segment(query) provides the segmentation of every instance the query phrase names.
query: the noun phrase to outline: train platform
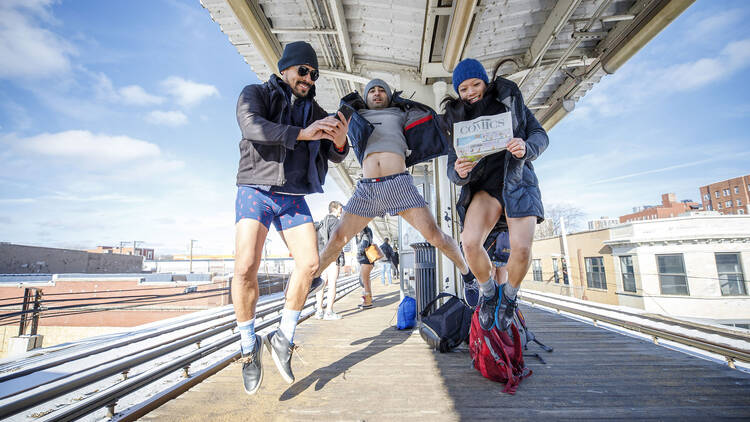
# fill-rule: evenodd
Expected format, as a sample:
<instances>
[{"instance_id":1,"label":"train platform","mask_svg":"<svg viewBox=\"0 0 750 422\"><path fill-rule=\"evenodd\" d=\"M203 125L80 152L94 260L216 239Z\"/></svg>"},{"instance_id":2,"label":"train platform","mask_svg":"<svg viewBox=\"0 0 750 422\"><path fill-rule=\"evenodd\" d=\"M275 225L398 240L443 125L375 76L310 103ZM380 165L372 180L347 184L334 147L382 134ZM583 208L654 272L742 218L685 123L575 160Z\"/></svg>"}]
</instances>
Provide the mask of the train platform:
<instances>
[{"instance_id":1,"label":"train platform","mask_svg":"<svg viewBox=\"0 0 750 422\"><path fill-rule=\"evenodd\" d=\"M305 320L298 328L295 339L303 349L292 358L296 382L290 385L282 380L268 354L264 355L265 375L261 389L253 397L243 393L238 364L232 364L182 395L144 416L142 421L163 421L376 420L534 420L589 419L667 420L746 419L750 416L750 375L738 370L552 312L529 306L523 307L529 326L540 339L555 349L553 353L545 353L531 344L529 353L541 352L546 364L531 356L526 359L534 374L522 382L515 395L503 394L501 385L485 379L472 366L467 348L442 355L429 349L416 331L399 331L395 329L399 293L398 286L385 286L373 281L375 307L364 311L358 309L359 295L355 292L338 301L334 309L345 317L338 321Z\"/></svg>"}]
</instances>

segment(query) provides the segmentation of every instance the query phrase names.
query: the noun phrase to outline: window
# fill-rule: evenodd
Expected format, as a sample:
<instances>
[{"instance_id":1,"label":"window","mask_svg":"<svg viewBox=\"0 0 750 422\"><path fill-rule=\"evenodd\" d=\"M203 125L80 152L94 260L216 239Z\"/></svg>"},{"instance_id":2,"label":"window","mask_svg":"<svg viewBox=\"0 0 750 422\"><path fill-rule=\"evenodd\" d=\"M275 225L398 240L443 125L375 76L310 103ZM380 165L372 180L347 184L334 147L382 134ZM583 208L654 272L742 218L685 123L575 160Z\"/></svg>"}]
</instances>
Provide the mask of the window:
<instances>
[{"instance_id":1,"label":"window","mask_svg":"<svg viewBox=\"0 0 750 422\"><path fill-rule=\"evenodd\" d=\"M741 295L746 295L744 276L740 264L740 255L737 253L717 253L715 256L722 296Z\"/></svg>"},{"instance_id":2,"label":"window","mask_svg":"<svg viewBox=\"0 0 750 422\"><path fill-rule=\"evenodd\" d=\"M634 269L633 265L632 256L621 256L620 260L622 275L623 286L623 290L629 292L636 292L636 287Z\"/></svg>"},{"instance_id":3,"label":"window","mask_svg":"<svg viewBox=\"0 0 750 422\"><path fill-rule=\"evenodd\" d=\"M715 198L719 198L720 194L719 195L719 191L715 191Z\"/></svg>"},{"instance_id":4,"label":"window","mask_svg":"<svg viewBox=\"0 0 750 422\"><path fill-rule=\"evenodd\" d=\"M606 280L602 257L594 257L592 258L585 258L585 264L587 276L587 287L593 288L606 289Z\"/></svg>"},{"instance_id":5,"label":"window","mask_svg":"<svg viewBox=\"0 0 750 422\"><path fill-rule=\"evenodd\" d=\"M660 284L662 294L685 295L689 295L687 279L685 272L683 254L675 254L673 255L657 255L657 260Z\"/></svg>"},{"instance_id":6,"label":"window","mask_svg":"<svg viewBox=\"0 0 750 422\"><path fill-rule=\"evenodd\" d=\"M709 194L707 193L705 194L704 195L704 200L707 200L707 202L710 198Z\"/></svg>"},{"instance_id":7,"label":"window","mask_svg":"<svg viewBox=\"0 0 750 422\"><path fill-rule=\"evenodd\" d=\"M726 201L725 203L725 207L728 208L732 207L732 201L730 200L731 201Z\"/></svg>"},{"instance_id":8,"label":"window","mask_svg":"<svg viewBox=\"0 0 750 422\"><path fill-rule=\"evenodd\" d=\"M744 209L740 209L742 208L738 209L738 214L745 214L745 213Z\"/></svg>"},{"instance_id":9,"label":"window","mask_svg":"<svg viewBox=\"0 0 750 422\"><path fill-rule=\"evenodd\" d=\"M722 204L720 203L718 203L718 209L721 210L722 208Z\"/></svg>"},{"instance_id":10,"label":"window","mask_svg":"<svg viewBox=\"0 0 750 422\"><path fill-rule=\"evenodd\" d=\"M730 190L728 189L723 189L723 196L729 196L730 194Z\"/></svg>"},{"instance_id":11,"label":"window","mask_svg":"<svg viewBox=\"0 0 750 422\"><path fill-rule=\"evenodd\" d=\"M568 285L569 283L569 279L567 265L565 257L561 257L560 262L561 260L562 268L563 284Z\"/></svg>"},{"instance_id":12,"label":"window","mask_svg":"<svg viewBox=\"0 0 750 422\"><path fill-rule=\"evenodd\" d=\"M552 258L553 269L554 283L558 283L558 285L560 281L559 276L559 271L558 262L557 258Z\"/></svg>"},{"instance_id":13,"label":"window","mask_svg":"<svg viewBox=\"0 0 750 422\"><path fill-rule=\"evenodd\" d=\"M709 210L709 211L713 210L713 208L711 204L709 203L707 206L707 210Z\"/></svg>"},{"instance_id":14,"label":"window","mask_svg":"<svg viewBox=\"0 0 750 422\"><path fill-rule=\"evenodd\" d=\"M734 193L737 194L739 193L739 188L740 187L736 186L734 188Z\"/></svg>"},{"instance_id":15,"label":"window","mask_svg":"<svg viewBox=\"0 0 750 422\"><path fill-rule=\"evenodd\" d=\"M539 282L543 281L541 260L539 259L533 259L532 263L533 279L535 281L539 281Z\"/></svg>"},{"instance_id":16,"label":"window","mask_svg":"<svg viewBox=\"0 0 750 422\"><path fill-rule=\"evenodd\" d=\"M736 204L738 207L742 206L742 201L739 199L736 200Z\"/></svg>"}]
</instances>

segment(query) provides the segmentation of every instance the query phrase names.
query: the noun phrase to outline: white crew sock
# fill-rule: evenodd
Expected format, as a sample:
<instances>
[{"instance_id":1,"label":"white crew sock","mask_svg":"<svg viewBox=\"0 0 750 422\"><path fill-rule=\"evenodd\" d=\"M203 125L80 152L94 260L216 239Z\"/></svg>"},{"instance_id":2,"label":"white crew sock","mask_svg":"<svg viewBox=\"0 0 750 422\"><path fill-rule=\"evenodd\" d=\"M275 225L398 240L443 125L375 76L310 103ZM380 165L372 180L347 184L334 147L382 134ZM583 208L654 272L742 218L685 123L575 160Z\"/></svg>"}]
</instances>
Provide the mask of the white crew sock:
<instances>
[{"instance_id":1,"label":"white crew sock","mask_svg":"<svg viewBox=\"0 0 750 422\"><path fill-rule=\"evenodd\" d=\"M241 338L240 341L242 352L245 355L252 353L255 347L256 339L254 326L255 322L255 318L247 321L237 323Z\"/></svg>"},{"instance_id":2,"label":"white crew sock","mask_svg":"<svg viewBox=\"0 0 750 422\"><path fill-rule=\"evenodd\" d=\"M279 326L279 330L290 343L291 344L293 343L293 339L297 324L300 317L301 311L290 310L286 308L282 310L282 314L281 321Z\"/></svg>"},{"instance_id":3,"label":"white crew sock","mask_svg":"<svg viewBox=\"0 0 750 422\"><path fill-rule=\"evenodd\" d=\"M485 282L478 282L480 291L485 297L491 297L495 295L496 289L496 284L494 278L490 278Z\"/></svg>"}]
</instances>

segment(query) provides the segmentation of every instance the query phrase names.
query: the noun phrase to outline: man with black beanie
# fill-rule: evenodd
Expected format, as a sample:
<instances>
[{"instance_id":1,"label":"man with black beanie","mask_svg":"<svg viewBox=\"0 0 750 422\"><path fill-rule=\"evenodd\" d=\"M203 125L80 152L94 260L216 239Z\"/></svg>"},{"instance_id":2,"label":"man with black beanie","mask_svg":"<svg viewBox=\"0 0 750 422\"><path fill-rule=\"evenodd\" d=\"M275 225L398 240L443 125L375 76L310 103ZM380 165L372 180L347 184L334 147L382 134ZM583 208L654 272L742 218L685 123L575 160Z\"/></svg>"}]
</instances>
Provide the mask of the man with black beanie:
<instances>
[{"instance_id":1,"label":"man with black beanie","mask_svg":"<svg viewBox=\"0 0 750 422\"><path fill-rule=\"evenodd\" d=\"M314 273L318 270L317 239L312 217L304 195L323 192L322 188L328 168L328 161L341 163L349 151L346 137L348 123L341 113L338 119L327 114L315 101L315 82L319 76L317 56L312 46L305 41L288 43L278 64L281 77L273 74L266 83L246 86L240 95L237 106L237 119L241 131L239 171L237 175L235 268L231 290L240 337L243 385L247 394L254 394L260 386L263 376L261 341L265 344L282 376L289 384L295 380L290 365L294 349L293 336L303 305L310 290ZM295 263L286 291L286 301L279 328L264 339L255 334L255 309L259 294L257 274L264 244L271 222L286 243Z\"/></svg>"}]
</instances>

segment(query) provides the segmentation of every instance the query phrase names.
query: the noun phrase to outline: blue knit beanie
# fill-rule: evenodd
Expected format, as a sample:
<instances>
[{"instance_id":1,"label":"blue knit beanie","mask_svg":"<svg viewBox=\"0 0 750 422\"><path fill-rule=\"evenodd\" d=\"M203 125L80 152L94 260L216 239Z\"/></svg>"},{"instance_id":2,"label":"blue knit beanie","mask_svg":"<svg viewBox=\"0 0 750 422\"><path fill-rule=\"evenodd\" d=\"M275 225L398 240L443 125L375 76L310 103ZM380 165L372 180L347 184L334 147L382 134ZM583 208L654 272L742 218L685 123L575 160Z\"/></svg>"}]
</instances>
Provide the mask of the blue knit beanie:
<instances>
[{"instance_id":1,"label":"blue knit beanie","mask_svg":"<svg viewBox=\"0 0 750 422\"><path fill-rule=\"evenodd\" d=\"M489 84L488 76L482 64L475 59L467 58L458 63L455 68L452 75L452 81L455 91L458 92L458 88L461 83L467 79L476 78L483 80L487 84Z\"/></svg>"},{"instance_id":2,"label":"blue knit beanie","mask_svg":"<svg viewBox=\"0 0 750 422\"><path fill-rule=\"evenodd\" d=\"M318 65L317 54L311 45L303 40L289 43L285 46L282 56L277 64L279 71L284 70L291 66L298 65L307 65L313 67L314 69L318 69Z\"/></svg>"}]
</instances>

